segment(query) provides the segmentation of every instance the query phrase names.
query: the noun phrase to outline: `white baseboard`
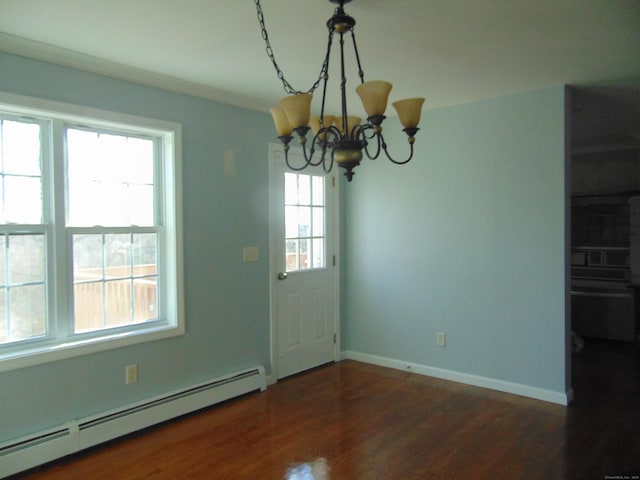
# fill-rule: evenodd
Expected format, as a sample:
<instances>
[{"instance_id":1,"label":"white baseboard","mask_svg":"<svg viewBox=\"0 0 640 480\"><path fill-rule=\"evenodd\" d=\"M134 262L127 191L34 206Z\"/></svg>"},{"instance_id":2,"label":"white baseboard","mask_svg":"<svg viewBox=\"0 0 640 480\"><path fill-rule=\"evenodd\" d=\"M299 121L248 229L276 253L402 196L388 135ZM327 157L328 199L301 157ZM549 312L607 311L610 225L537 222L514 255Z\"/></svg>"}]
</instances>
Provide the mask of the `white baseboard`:
<instances>
[{"instance_id":1,"label":"white baseboard","mask_svg":"<svg viewBox=\"0 0 640 480\"><path fill-rule=\"evenodd\" d=\"M509 393L566 406L571 401L572 391L564 393L480 376L413 363L354 351L342 351L340 356L342 360L348 359L399 370L408 371L418 374L489 389Z\"/></svg>"}]
</instances>

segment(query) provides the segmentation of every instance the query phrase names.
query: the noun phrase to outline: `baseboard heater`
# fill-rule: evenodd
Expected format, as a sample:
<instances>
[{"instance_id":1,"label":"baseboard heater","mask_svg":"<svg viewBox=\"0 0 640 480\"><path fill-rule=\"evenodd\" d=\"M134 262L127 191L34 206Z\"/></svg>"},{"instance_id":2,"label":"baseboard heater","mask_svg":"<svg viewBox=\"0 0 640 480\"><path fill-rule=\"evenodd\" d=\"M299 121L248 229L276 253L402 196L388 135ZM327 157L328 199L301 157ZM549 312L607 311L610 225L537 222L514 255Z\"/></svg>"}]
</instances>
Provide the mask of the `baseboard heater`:
<instances>
[{"instance_id":1,"label":"baseboard heater","mask_svg":"<svg viewBox=\"0 0 640 480\"><path fill-rule=\"evenodd\" d=\"M266 389L266 379L264 367L258 366L246 370L200 383L193 386L78 420L72 420L63 425L0 444L0 479L119 437L253 391Z\"/></svg>"}]
</instances>

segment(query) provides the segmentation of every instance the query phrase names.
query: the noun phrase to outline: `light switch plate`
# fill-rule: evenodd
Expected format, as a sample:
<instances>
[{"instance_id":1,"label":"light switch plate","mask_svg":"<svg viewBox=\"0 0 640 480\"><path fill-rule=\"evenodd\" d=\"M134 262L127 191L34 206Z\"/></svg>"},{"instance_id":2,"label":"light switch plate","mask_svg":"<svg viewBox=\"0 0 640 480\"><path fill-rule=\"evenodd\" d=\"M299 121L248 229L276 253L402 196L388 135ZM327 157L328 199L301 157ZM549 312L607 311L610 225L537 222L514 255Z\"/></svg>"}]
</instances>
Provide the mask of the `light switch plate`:
<instances>
[{"instance_id":1,"label":"light switch plate","mask_svg":"<svg viewBox=\"0 0 640 480\"><path fill-rule=\"evenodd\" d=\"M256 246L251 246L249 247L244 247L243 250L243 261L246 262L254 262L259 260L259 248Z\"/></svg>"}]
</instances>

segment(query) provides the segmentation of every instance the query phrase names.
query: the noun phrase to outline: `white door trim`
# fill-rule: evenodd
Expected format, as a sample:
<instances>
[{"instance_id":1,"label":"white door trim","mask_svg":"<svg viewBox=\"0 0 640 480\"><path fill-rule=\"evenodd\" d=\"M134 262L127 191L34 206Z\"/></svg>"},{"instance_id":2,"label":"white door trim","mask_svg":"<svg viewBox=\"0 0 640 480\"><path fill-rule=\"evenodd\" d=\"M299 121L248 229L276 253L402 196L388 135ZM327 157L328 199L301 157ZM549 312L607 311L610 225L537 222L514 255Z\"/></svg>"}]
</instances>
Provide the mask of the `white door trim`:
<instances>
[{"instance_id":1,"label":"white door trim","mask_svg":"<svg viewBox=\"0 0 640 480\"><path fill-rule=\"evenodd\" d=\"M282 144L269 142L268 147L269 228L269 287L270 309L270 371L268 377L268 384L276 383L278 377L276 356L277 348L276 301L277 274L280 272L277 263L277 250L273 240L275 234L273 230L276 224L271 207L272 205L275 186L275 168L276 152L281 152L283 148ZM334 331L336 340L334 344L333 360L337 362L340 358L341 345L340 314L340 267L341 263L340 250L340 188L339 173L336 166L330 175L335 178L335 187L331 189L333 196L333 234L334 252L336 264L333 270L334 292ZM291 146L290 151L297 150L302 156L302 149ZM328 264L332 264L332 259L327 259Z\"/></svg>"}]
</instances>

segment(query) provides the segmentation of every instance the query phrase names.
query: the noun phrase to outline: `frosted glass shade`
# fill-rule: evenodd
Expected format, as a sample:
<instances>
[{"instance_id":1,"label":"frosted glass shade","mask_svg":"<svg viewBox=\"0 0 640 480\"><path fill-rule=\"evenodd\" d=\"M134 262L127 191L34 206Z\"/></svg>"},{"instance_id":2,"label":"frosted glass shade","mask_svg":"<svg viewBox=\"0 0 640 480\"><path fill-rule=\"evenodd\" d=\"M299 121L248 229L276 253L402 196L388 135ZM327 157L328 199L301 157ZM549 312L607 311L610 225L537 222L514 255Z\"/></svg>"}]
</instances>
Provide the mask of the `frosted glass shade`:
<instances>
[{"instance_id":1,"label":"frosted glass shade","mask_svg":"<svg viewBox=\"0 0 640 480\"><path fill-rule=\"evenodd\" d=\"M273 118L274 124L277 132L279 136L286 136L291 135L293 129L286 116L284 111L280 108L277 107L269 109Z\"/></svg>"},{"instance_id":2,"label":"frosted glass shade","mask_svg":"<svg viewBox=\"0 0 640 480\"><path fill-rule=\"evenodd\" d=\"M306 93L304 94L290 95L280 100L279 105L284 112L291 125L294 129L299 127L308 126L310 115L310 106L313 94Z\"/></svg>"},{"instance_id":3,"label":"frosted glass shade","mask_svg":"<svg viewBox=\"0 0 640 480\"><path fill-rule=\"evenodd\" d=\"M424 102L425 98L411 98L394 102L393 105L397 112L401 123L406 128L416 128L420 120L422 106Z\"/></svg>"},{"instance_id":4,"label":"frosted glass shade","mask_svg":"<svg viewBox=\"0 0 640 480\"><path fill-rule=\"evenodd\" d=\"M347 116L347 130L346 134L351 135L353 128L361 123L361 118L356 116ZM343 134L346 132L343 132L342 117L340 116L335 118L334 123Z\"/></svg>"},{"instance_id":5,"label":"frosted glass shade","mask_svg":"<svg viewBox=\"0 0 640 480\"><path fill-rule=\"evenodd\" d=\"M320 122L321 116L315 116L310 119L310 126L314 134L317 134L321 127ZM333 115L324 115L322 127L326 128L332 126L334 122L335 116Z\"/></svg>"},{"instance_id":6,"label":"frosted glass shade","mask_svg":"<svg viewBox=\"0 0 640 480\"><path fill-rule=\"evenodd\" d=\"M368 116L368 117L384 115L386 109L389 93L392 88L392 84L385 81L369 81L361 84L356 87L356 92L360 97L364 108Z\"/></svg>"}]
</instances>

